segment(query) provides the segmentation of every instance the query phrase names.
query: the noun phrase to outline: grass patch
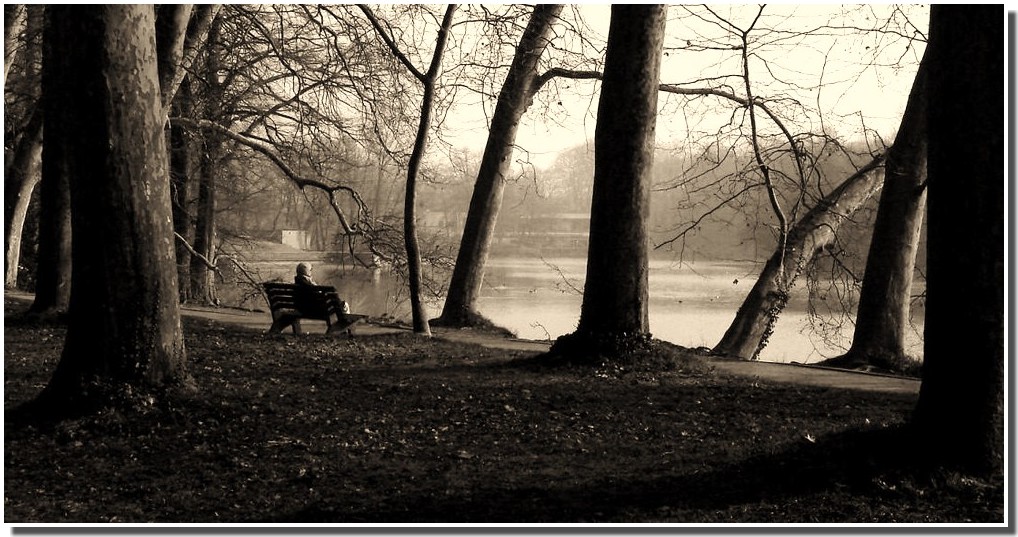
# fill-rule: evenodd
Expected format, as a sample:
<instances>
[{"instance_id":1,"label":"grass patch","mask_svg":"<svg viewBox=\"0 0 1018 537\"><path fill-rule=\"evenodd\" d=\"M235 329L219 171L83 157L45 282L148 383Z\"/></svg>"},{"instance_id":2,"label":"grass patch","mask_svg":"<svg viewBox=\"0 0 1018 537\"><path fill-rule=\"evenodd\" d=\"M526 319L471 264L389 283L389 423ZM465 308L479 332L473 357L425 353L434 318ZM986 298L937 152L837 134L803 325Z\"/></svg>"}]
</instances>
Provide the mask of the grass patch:
<instances>
[{"instance_id":1,"label":"grass patch","mask_svg":"<svg viewBox=\"0 0 1018 537\"><path fill-rule=\"evenodd\" d=\"M86 417L57 423L7 422L5 429L5 522L10 523L454 523L958 523L1003 521L1003 479L986 481L955 475L932 475L909 470L910 447L900 427L915 404L915 396L771 384L689 368L535 367L532 354L405 335L341 338L265 334L205 321L185 319L185 337L198 394L128 411L109 409ZM65 331L59 324L35 325L16 322L19 305L5 303L5 407L7 414L42 390L59 357Z\"/></svg>"}]
</instances>

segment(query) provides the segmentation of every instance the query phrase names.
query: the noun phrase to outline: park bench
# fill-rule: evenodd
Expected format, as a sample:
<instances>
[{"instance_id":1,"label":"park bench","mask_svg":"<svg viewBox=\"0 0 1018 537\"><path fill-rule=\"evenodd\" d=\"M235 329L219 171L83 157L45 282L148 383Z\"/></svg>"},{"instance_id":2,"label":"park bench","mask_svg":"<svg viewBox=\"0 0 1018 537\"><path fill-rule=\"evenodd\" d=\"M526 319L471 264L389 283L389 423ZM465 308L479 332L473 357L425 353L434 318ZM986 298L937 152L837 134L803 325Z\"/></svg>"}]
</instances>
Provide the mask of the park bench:
<instances>
[{"instance_id":1,"label":"park bench","mask_svg":"<svg viewBox=\"0 0 1018 537\"><path fill-rule=\"evenodd\" d=\"M300 320L305 319L326 321L328 334L346 330L359 321L365 319L366 315L344 313L344 303L340 298L335 288L330 286L310 286L279 282L264 282L263 288L267 296L273 321L268 333L280 333L289 325L295 334L301 334Z\"/></svg>"}]
</instances>

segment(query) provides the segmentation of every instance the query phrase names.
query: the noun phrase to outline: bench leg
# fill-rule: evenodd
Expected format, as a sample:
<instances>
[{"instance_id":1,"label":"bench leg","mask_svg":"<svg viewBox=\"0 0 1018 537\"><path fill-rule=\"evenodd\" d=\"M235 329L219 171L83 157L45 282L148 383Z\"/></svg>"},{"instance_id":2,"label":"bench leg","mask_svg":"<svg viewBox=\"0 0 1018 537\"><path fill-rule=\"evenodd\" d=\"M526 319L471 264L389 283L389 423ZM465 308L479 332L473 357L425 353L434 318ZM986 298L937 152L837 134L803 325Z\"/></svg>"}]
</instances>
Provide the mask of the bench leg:
<instances>
[{"instance_id":1,"label":"bench leg","mask_svg":"<svg viewBox=\"0 0 1018 537\"><path fill-rule=\"evenodd\" d=\"M343 323L343 319L340 317L334 322L330 319L326 321L328 325L326 333L328 334L332 334L340 332L346 329L347 325Z\"/></svg>"},{"instance_id":2,"label":"bench leg","mask_svg":"<svg viewBox=\"0 0 1018 537\"><path fill-rule=\"evenodd\" d=\"M343 314L337 316L337 321L329 326L327 333L333 333L345 331L351 338L353 335L351 327L358 322L364 319L364 315Z\"/></svg>"},{"instance_id":3,"label":"bench leg","mask_svg":"<svg viewBox=\"0 0 1018 537\"><path fill-rule=\"evenodd\" d=\"M274 319L272 324L267 333L274 334L282 333L282 331L290 324L283 319Z\"/></svg>"},{"instance_id":4,"label":"bench leg","mask_svg":"<svg viewBox=\"0 0 1018 537\"><path fill-rule=\"evenodd\" d=\"M272 324L268 331L271 334L279 334L288 327L292 327L295 334L300 334L301 332L300 322L299 318L285 315L274 319Z\"/></svg>"}]
</instances>

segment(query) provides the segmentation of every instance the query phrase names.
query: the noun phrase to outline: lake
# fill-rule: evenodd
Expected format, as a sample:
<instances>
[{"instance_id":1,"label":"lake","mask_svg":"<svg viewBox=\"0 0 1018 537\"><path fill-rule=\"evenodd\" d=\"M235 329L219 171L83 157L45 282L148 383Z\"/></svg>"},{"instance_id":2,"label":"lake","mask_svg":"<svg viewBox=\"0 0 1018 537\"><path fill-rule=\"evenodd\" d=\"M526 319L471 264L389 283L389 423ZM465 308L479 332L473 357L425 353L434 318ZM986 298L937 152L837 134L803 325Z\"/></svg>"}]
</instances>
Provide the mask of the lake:
<instances>
[{"instance_id":1,"label":"lake","mask_svg":"<svg viewBox=\"0 0 1018 537\"><path fill-rule=\"evenodd\" d=\"M682 264L653 260L650 272L650 330L654 337L687 347L712 347L720 340L755 281L759 267L749 263L712 263ZM513 258L490 258L487 266L485 284L478 306L480 312L497 324L515 332L519 338L541 340L552 339L575 330L579 317L586 260L582 258ZM825 327L811 320L807 307L806 292L800 280L788 305L780 316L774 333L759 358L763 361L813 363L842 354L850 343L853 327L849 316L846 327ZM319 283L336 286L355 312L406 319L408 315L406 288L384 272L315 262L315 278ZM276 277L291 281L295 263L289 262L257 263L256 273L264 280ZM910 333L907 350L914 356L922 357L921 317L914 320L918 328ZM440 315L441 301L428 303L429 317ZM254 297L243 306L262 308Z\"/></svg>"}]
</instances>

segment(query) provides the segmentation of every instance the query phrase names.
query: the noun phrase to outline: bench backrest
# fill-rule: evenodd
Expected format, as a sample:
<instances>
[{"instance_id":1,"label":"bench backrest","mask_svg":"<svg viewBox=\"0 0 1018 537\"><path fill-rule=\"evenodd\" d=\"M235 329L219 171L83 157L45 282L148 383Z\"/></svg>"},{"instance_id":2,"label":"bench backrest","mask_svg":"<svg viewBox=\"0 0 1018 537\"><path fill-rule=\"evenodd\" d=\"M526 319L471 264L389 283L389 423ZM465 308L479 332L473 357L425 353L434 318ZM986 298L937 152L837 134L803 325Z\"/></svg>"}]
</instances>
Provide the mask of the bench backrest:
<instances>
[{"instance_id":1,"label":"bench backrest","mask_svg":"<svg viewBox=\"0 0 1018 537\"><path fill-rule=\"evenodd\" d=\"M270 308L274 313L278 310L294 310L300 313L303 317L312 318L328 318L330 312L328 296L336 294L336 289L331 286L311 286L277 282L264 282L263 286L269 301Z\"/></svg>"}]
</instances>

